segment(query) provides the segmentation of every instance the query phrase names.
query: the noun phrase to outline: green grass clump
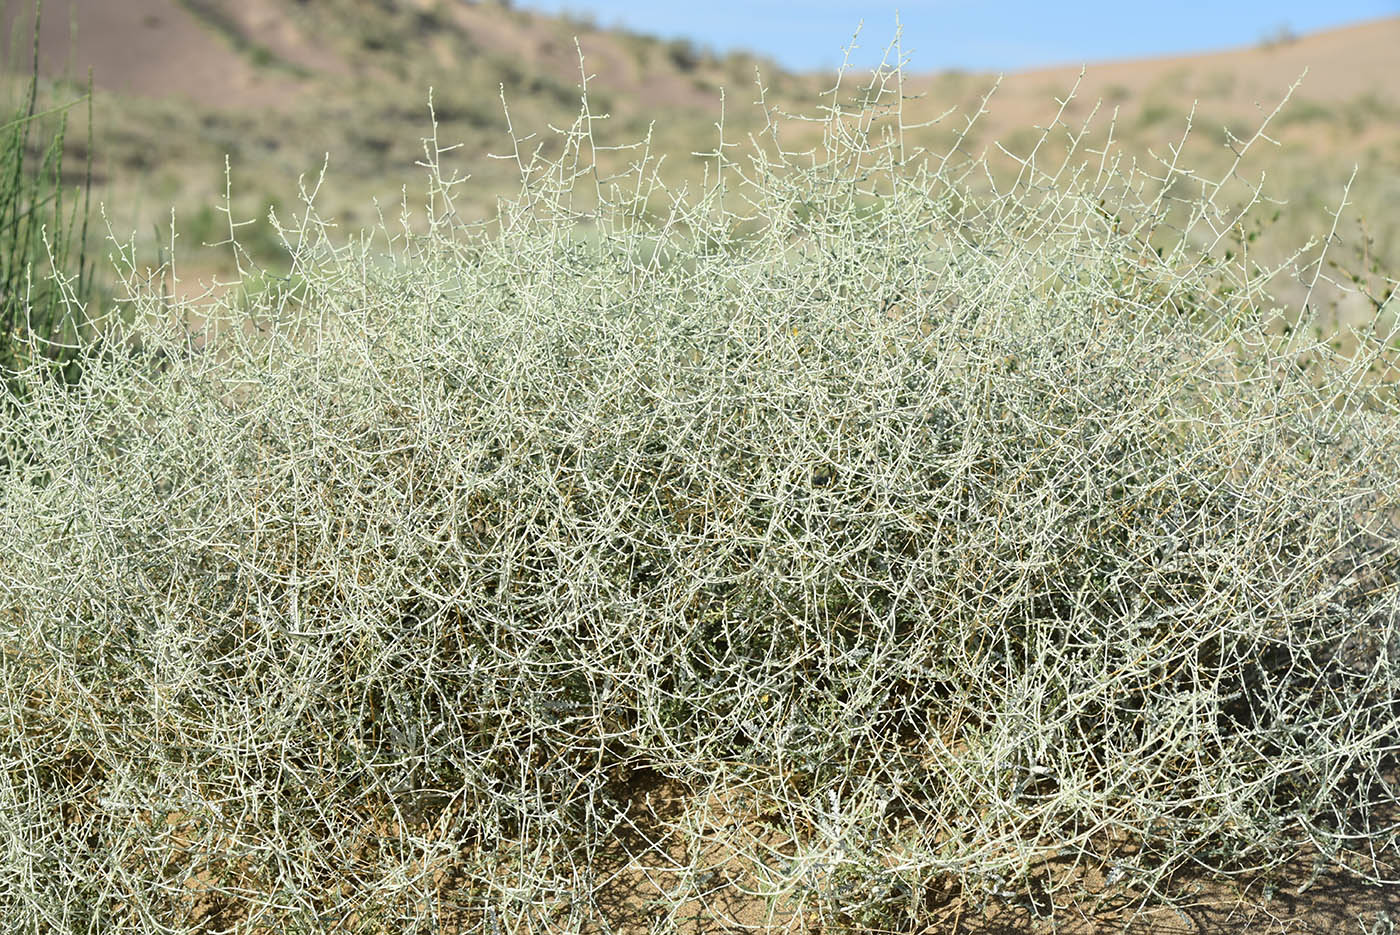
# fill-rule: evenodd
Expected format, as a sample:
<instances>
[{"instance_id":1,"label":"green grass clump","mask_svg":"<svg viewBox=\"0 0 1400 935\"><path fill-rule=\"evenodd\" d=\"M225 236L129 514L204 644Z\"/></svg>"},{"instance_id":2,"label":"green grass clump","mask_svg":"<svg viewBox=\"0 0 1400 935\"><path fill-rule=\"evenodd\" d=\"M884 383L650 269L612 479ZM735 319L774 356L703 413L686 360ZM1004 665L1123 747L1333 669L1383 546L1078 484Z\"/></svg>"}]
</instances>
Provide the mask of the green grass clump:
<instances>
[{"instance_id":1,"label":"green grass clump","mask_svg":"<svg viewBox=\"0 0 1400 935\"><path fill-rule=\"evenodd\" d=\"M85 309L92 292L91 268L86 250L92 150L91 80L85 97L42 112L38 111L38 7L36 3L31 74L22 101L0 128L0 375L6 388L14 390L12 376L25 360L37 353L59 365L55 372L70 384L79 378L76 343L84 331L92 331ZM63 164L68 109L85 101L89 104L87 158L78 198L65 203L66 187Z\"/></svg>"},{"instance_id":2,"label":"green grass clump","mask_svg":"<svg viewBox=\"0 0 1400 935\"><path fill-rule=\"evenodd\" d=\"M555 163L521 156L522 188L487 229L461 226L435 134L426 144L431 186L424 213L338 243L312 207L284 228L294 278L285 286L207 300L194 335L133 284L134 322L112 326L133 353L93 356L77 394L25 371L26 401L3 425L33 456L0 479L1 820L0 913L11 931L498 932L683 930L696 913L769 928L919 931L942 916L939 899L1019 903L1053 916L1102 900L1180 901L1179 871L1265 877L1301 854L1380 880L1396 850L1394 767L1400 746L1400 566L1395 519L1400 433L1392 389L1370 377L1395 336L1378 325L1360 330L1345 358L1300 326L1278 335L1266 274L1211 251L1241 221L1203 193L1176 231L1158 226L1168 206L1104 152L1026 171L991 196L971 188L984 163L904 151L894 77L883 72L851 102L833 92L823 150L784 154L775 129L740 163L726 144L701 195L663 200L644 149L631 176L609 179L591 162L597 118L583 112Z\"/></svg>"}]
</instances>

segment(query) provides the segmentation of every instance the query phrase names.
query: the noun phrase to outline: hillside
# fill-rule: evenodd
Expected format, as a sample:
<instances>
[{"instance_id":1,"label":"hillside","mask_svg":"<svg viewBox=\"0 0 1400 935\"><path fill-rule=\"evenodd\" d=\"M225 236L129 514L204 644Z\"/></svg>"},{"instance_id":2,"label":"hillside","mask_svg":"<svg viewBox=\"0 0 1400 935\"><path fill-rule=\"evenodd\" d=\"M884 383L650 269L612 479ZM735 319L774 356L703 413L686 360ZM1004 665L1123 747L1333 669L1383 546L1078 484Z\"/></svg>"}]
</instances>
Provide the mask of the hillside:
<instances>
[{"instance_id":1,"label":"hillside","mask_svg":"<svg viewBox=\"0 0 1400 935\"><path fill-rule=\"evenodd\" d=\"M591 64L628 111L648 107L705 107L711 100L703 85L720 77L748 76L756 59L739 52L720 62L683 42L669 43L619 31L601 29L583 20L531 14L500 5L424 0L328 0L316 4L279 0L125 0L120 5L96 0L46 0L40 53L47 73L81 72L90 64L101 89L136 96L182 98L199 107L223 110L293 110L312 93L362 91L372 86L424 79L472 79L485 63L502 69L496 80L539 92L558 82L570 96L579 74L574 35L586 44ZM6 29L28 29L28 17L14 14L23 4L14 4L5 19ZM485 82L474 90L493 90L494 80ZM78 24L70 37L69 19Z\"/></svg>"},{"instance_id":2,"label":"hillside","mask_svg":"<svg viewBox=\"0 0 1400 935\"><path fill-rule=\"evenodd\" d=\"M699 183L707 161L694 153L714 150L723 88L726 142L761 133L768 121L756 101L755 70L762 74L768 107L813 114L832 75L795 75L745 52L719 53L599 26L583 19L530 14L501 4L416 0L122 0L47 0L40 45L41 68L50 77L93 75L97 97L97 180L116 232L134 232L155 258L156 238L167 239L172 204L188 260L198 243L221 240L228 223L215 207L225 192L225 155L230 165L235 216L260 220L241 234L265 258L278 253L263 219L269 206L296 204L300 176L312 184L329 156L328 180L317 205L353 229L371 220L375 197L386 212L419 186L430 86L442 145L459 144L451 166L474 177L462 214L486 217L498 196L519 188L516 160L486 158L513 151L500 98L505 97L516 134L549 151L557 142L548 127L567 128L579 114L581 49L587 65L590 110L598 146L637 142L652 131L651 152L669 154L661 173L667 184ZM1229 169L1228 133L1246 140L1304 70L1307 76L1271 129L1277 151L1261 140L1245 166L1251 179L1267 168L1272 196L1294 203L1292 237L1320 236L1354 164L1361 168L1350 199L1369 225L1347 245L1398 260L1396 220L1380 206L1400 200L1400 92L1391 51L1400 45L1400 18L1391 18L1262 46L1196 56L1090 64L1063 121L1075 128L1098 105L1092 140L1102 140L1115 113L1112 136L1130 160L1168 157L1191 116L1193 131L1184 155L1209 176ZM967 155L987 151L1010 173L1031 149L1081 72L1077 65L1008 75L960 146ZM937 63L914 60L905 84L905 123L944 119L908 134L909 145L941 153L954 145L997 76L936 71ZM28 67L26 3L9 4L2 24L20 39L6 61L11 74ZM796 152L821 143L815 124L787 123L783 149ZM1058 129L1038 152L1043 163L1066 135ZM623 168L638 150L602 154ZM59 101L73 98L74 88L60 84L49 92ZM196 266L222 263L205 251ZM848 78L842 91L848 101L857 82ZM884 38L868 29L866 45Z\"/></svg>"},{"instance_id":3,"label":"hillside","mask_svg":"<svg viewBox=\"0 0 1400 935\"><path fill-rule=\"evenodd\" d=\"M1363 150L1369 146L1394 147L1400 127L1400 72L1395 67L1394 50L1400 46L1400 16L1239 49L1198 55L1080 64L1030 70L1007 76L1000 86L982 130L983 135L1000 138L1053 116L1056 97L1063 97L1084 71L1077 102L1066 110L1068 119L1083 118L1094 103L1102 102L1101 114L1120 110L1119 132L1131 139L1178 136L1195 101L1197 126L1210 132L1228 124L1241 134L1271 110L1294 81L1303 78L1282 121L1287 136L1319 153ZM913 90L937 99L959 80L955 75L919 75L910 83ZM976 84L978 80L964 75L962 82Z\"/></svg>"},{"instance_id":4,"label":"hillside","mask_svg":"<svg viewBox=\"0 0 1400 935\"><path fill-rule=\"evenodd\" d=\"M491 192L510 188L514 171L480 158L488 151L510 151L501 100L504 93L522 135L570 122L579 110L580 46L587 57L591 106L632 139L659 116L658 143L671 143L716 119L720 88L751 84L757 66L776 90L800 99L816 95L816 80L786 75L770 63L740 52L718 57L689 45L603 29L575 19L533 15L492 4L336 0L312 5L280 0L134 0L116 5L102 0L47 0L40 43L41 70L50 77L83 76L90 66L98 93L98 170L113 211L144 226L176 207L197 210L223 191L223 156L229 155L235 183L247 202L285 201L295 196L297 175L318 172L328 152L338 198L364 211L370 194L393 197L404 182L417 182L422 137L429 131L428 91L431 86L442 141L463 142L463 159L483 182L480 209L494 203ZM7 60L7 71L20 73L29 66L28 16L17 16L11 3L2 25L21 40Z\"/></svg>"}]
</instances>

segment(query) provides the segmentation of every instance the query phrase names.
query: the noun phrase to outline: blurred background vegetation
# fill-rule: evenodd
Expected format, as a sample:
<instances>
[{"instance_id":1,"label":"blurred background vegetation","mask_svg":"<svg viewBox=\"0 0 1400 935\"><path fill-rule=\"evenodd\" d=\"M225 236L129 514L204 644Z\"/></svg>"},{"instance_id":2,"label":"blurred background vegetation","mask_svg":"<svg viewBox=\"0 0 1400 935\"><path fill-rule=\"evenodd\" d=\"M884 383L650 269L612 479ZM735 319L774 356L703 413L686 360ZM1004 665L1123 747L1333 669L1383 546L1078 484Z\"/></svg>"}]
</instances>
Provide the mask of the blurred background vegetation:
<instances>
[{"instance_id":1,"label":"blurred background vegetation","mask_svg":"<svg viewBox=\"0 0 1400 935\"><path fill-rule=\"evenodd\" d=\"M595 142L602 148L650 139L651 154L668 154L659 171L668 187L699 186L714 167L722 107L727 156L742 163L750 135L763 137L777 112L817 116L820 102L850 102L869 73L851 72L833 96L834 74L795 74L758 55L605 28L583 15L552 16L516 9L508 3L434 0L46 0L34 73L32 3L10 0L0 23L13 39L3 73L11 99L24 102L33 75L39 75L31 106L39 113L82 99L91 67L96 119L80 131L30 135L18 143L46 172L56 208L60 188L81 192L91 171L93 201L103 206L89 234L99 295L111 296L108 230L158 270L170 259L173 208L176 263L166 287L190 295L234 269L229 220L254 261L275 274L287 266L268 214L274 208L285 224L325 167L328 182L317 194L318 211L351 232L374 225L377 208L391 221L420 200L424 137L430 135L429 87L443 145L461 144L443 163L472 177L463 218L488 218L498 197L517 193L521 177L502 100L516 135L554 156L561 141L548 127L569 127L578 116L584 71ZM910 61L903 86L906 124L933 123L907 132L906 151L990 156L997 171L985 187L1010 185L1032 152L1039 168L1052 167L1073 131L1094 113L1080 155L1112 141L1124 160L1149 169L1166 160L1195 167L1202 179L1218 179L1297 78L1307 76L1236 173L1239 201L1266 175L1264 194L1282 203L1269 229L1227 232L1220 249L1245 250L1266 266L1290 255L1310 239L1324 238L1355 166L1348 206L1328 253L1321 286L1341 318L1365 317L1386 300L1400 255L1400 94L1392 57L1400 42L1400 17L1309 35L1280 34L1232 52L1088 66L1027 71L1006 76L934 69L935 63ZM1315 248L1292 275L1273 284L1280 303L1300 304L1317 270ZM791 154L821 145L819 122L786 121L778 143ZM625 170L641 149L599 150L599 165ZM893 37L869 28L862 44L876 45ZM1328 286L1329 276L1358 289L1351 296Z\"/></svg>"},{"instance_id":2,"label":"blurred background vegetation","mask_svg":"<svg viewBox=\"0 0 1400 935\"><path fill-rule=\"evenodd\" d=\"M74 347L87 322L78 311L93 299L93 265L88 254L92 160L92 98L90 77L86 88L75 88L58 101L40 100L37 34L31 31L28 75L19 82L11 81L0 131L0 378L17 389L10 377L31 355L31 348L57 364L56 373L71 383L80 377ZM78 166L64 165L70 112L85 105L86 138Z\"/></svg>"}]
</instances>

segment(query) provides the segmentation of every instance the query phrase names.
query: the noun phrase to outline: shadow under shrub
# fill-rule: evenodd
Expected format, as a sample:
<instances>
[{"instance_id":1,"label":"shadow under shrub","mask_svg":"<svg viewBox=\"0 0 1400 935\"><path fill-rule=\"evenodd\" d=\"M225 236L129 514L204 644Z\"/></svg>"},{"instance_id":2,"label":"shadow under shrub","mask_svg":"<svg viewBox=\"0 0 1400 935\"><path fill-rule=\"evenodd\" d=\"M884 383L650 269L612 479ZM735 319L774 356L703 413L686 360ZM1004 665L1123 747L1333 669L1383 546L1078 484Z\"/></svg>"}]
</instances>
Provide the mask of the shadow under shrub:
<instances>
[{"instance_id":1,"label":"shadow under shrub","mask_svg":"<svg viewBox=\"0 0 1400 935\"><path fill-rule=\"evenodd\" d=\"M652 223L635 188L587 186L592 215L568 207L593 131L581 117L558 163L522 163L522 197L503 205L494 233L457 227L433 138L427 216L417 232L335 243L311 206L285 230L297 286L254 294L252 315L211 298L194 337L140 313L122 333L139 352L92 362L80 392L62 393L28 371L28 396L4 432L29 441L33 461L3 478L0 606L6 705L0 811L13 850L0 865L0 914L37 933L49 922L195 931L214 915L245 930L532 931L684 922L689 909L723 918L743 895L750 925L915 930L932 920L932 892L1061 912L1090 897L1182 898L1169 883L1182 866L1261 875L1310 851L1372 879L1392 879L1400 646L1397 640L1397 413L1363 376L1391 338L1372 329L1348 359L1267 328L1266 276L1193 247L1194 226L1161 253L1147 247L1162 200L1095 159L1080 173L1034 169L998 198L978 200L964 183L979 162L916 158L878 128L900 118L878 81L830 121L829 149L810 165L763 146L747 165L724 160L721 182ZM660 915L613 918L647 879ZM663 811L647 796L664 782L685 791L683 806ZM1137 230L1105 224L1106 198Z\"/></svg>"}]
</instances>

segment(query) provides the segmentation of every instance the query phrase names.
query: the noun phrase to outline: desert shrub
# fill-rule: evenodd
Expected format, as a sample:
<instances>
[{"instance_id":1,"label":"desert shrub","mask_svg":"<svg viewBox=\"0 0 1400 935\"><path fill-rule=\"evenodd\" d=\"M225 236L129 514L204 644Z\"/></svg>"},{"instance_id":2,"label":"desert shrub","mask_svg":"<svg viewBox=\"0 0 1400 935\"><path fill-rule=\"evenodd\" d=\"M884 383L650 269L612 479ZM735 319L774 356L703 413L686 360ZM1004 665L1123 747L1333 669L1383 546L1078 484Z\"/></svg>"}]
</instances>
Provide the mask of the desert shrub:
<instances>
[{"instance_id":1,"label":"desert shrub","mask_svg":"<svg viewBox=\"0 0 1400 935\"><path fill-rule=\"evenodd\" d=\"M1203 194L1181 230L1160 230L1164 198L1101 152L1026 172L991 197L970 188L983 163L903 151L884 73L852 101L833 100L819 158L783 156L773 136L655 221L646 159L621 183L590 163L596 118L580 117L555 163L521 158L522 188L489 229L460 225L435 135L425 210L342 243L308 206L284 228L295 284L204 303L200 334L177 331L164 313L114 325L135 350L93 359L80 393L57 391L36 361L21 375L30 395L3 427L34 455L0 482L0 640L6 731L0 734L0 913L12 931L408 931L541 932L627 924L677 931L692 911L723 916L741 901L752 925L917 931L937 917L939 899L1024 902L1052 915L1095 895L1173 901L1179 869L1263 877L1302 853L1376 880L1393 853L1400 690L1395 512L1400 440L1393 396L1366 375L1394 335L1363 328L1349 357L1274 324L1266 273L1210 249L1243 221Z\"/></svg>"},{"instance_id":2,"label":"desert shrub","mask_svg":"<svg viewBox=\"0 0 1400 935\"><path fill-rule=\"evenodd\" d=\"M683 38L677 38L666 43L665 48L666 56L673 65L683 72L695 71L705 60L705 53L690 40Z\"/></svg>"}]
</instances>

